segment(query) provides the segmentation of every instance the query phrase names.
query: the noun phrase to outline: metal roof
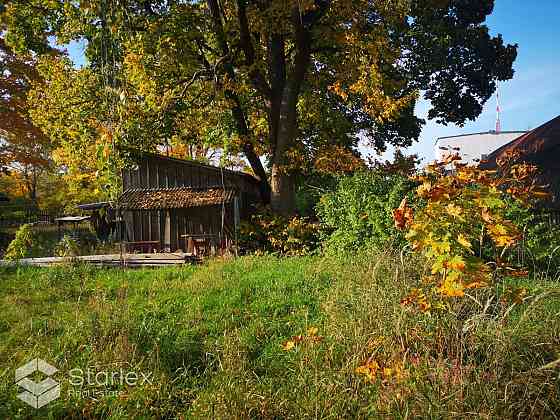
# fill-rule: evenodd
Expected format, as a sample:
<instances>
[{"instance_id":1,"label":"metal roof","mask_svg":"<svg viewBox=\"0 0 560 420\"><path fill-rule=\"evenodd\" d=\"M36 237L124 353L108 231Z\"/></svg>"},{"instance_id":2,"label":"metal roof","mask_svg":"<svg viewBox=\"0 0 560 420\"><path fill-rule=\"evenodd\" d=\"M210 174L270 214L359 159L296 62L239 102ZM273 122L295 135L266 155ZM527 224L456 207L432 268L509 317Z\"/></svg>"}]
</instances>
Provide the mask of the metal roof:
<instances>
[{"instance_id":1,"label":"metal roof","mask_svg":"<svg viewBox=\"0 0 560 420\"><path fill-rule=\"evenodd\" d=\"M221 188L196 189L187 187L177 187L173 188L138 188L125 190L119 198L116 206L124 210L149 210L172 209L187 208L216 205L232 201L236 194L236 190L225 190Z\"/></svg>"},{"instance_id":2,"label":"metal roof","mask_svg":"<svg viewBox=\"0 0 560 420\"><path fill-rule=\"evenodd\" d=\"M504 131L496 132L495 130L491 130L486 132L471 133L459 135L455 135L449 136L439 137L436 139L436 143L440 140L456 138L474 136L484 135L491 134L497 135L504 134L519 134L521 135L527 133L527 131Z\"/></svg>"}]
</instances>

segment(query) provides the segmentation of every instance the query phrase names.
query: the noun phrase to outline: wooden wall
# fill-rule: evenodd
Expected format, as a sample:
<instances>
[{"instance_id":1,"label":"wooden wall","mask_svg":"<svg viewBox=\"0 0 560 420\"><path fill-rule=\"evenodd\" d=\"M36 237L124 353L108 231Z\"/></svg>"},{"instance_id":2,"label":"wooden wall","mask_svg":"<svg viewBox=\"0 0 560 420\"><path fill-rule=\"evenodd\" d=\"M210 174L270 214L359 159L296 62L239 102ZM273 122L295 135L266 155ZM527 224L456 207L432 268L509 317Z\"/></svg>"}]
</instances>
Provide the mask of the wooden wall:
<instances>
[{"instance_id":1,"label":"wooden wall","mask_svg":"<svg viewBox=\"0 0 560 420\"><path fill-rule=\"evenodd\" d=\"M238 200L241 219L246 219L251 213L252 205L259 202L259 197L258 181L249 175L219 168L187 161L147 154L137 159L137 168L123 170L123 190L134 188L164 188L183 187L200 188L221 187L225 185L226 189L234 189L238 191ZM168 210L170 215L171 250L185 250L185 240L181 235L205 233L217 235L221 233L222 205L177 209L146 211L126 211L123 215L126 225L125 240L133 242L144 241L160 241L160 247L164 249L166 215ZM234 230L234 203L226 203L225 208L225 223L224 236L231 240Z\"/></svg>"},{"instance_id":2,"label":"wooden wall","mask_svg":"<svg viewBox=\"0 0 560 420\"><path fill-rule=\"evenodd\" d=\"M137 168L123 170L123 190L131 188L161 188L184 187L199 188L222 187L222 181L226 188L233 188L257 197L259 192L257 180L252 176L238 172L193 162L160 156L148 154L136 159Z\"/></svg>"},{"instance_id":3,"label":"wooden wall","mask_svg":"<svg viewBox=\"0 0 560 420\"><path fill-rule=\"evenodd\" d=\"M233 204L229 203L225 207L224 229L222 232L221 219L222 205L181 209L168 209L170 218L170 245L171 251L181 250L186 251L185 240L181 235L196 234L209 234L226 239L232 239L234 230L233 211ZM164 249L166 211L161 209L156 211L126 211L124 215L126 227L126 241L134 242L143 241L159 241L161 249Z\"/></svg>"}]
</instances>

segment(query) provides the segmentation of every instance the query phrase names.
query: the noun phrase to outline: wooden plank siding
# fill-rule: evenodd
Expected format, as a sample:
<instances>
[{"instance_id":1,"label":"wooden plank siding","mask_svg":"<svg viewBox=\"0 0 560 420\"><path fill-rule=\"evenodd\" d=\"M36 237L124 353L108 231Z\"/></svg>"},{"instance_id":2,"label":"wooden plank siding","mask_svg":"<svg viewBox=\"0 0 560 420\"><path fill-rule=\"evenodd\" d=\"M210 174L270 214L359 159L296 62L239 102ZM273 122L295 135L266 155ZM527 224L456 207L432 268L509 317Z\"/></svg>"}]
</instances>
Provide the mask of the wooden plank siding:
<instances>
[{"instance_id":1,"label":"wooden plank siding","mask_svg":"<svg viewBox=\"0 0 560 420\"><path fill-rule=\"evenodd\" d=\"M152 154L141 154L136 157L136 166L122 171L123 190L142 188L161 188L186 187L198 189L223 188L236 191L239 202L241 219L247 218L252 211L252 205L260 201L258 181L250 175L194 162L165 157ZM207 234L220 235L222 231L222 205L211 205L209 206L162 210L125 210L123 216L126 226L124 240L133 242L146 241L159 241L162 251L165 246L165 223L167 210L170 216L170 251L185 250L185 240L181 235L196 234ZM230 238L234 231L234 204L230 202L225 204L223 239Z\"/></svg>"}]
</instances>

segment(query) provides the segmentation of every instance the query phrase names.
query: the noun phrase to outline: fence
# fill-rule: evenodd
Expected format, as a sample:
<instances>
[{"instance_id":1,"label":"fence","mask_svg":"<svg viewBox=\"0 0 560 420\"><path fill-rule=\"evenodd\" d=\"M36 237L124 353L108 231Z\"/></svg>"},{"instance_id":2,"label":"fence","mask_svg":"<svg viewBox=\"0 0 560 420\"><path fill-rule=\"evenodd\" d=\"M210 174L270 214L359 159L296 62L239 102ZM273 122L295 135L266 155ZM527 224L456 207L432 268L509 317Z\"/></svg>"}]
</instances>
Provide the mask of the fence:
<instances>
[{"instance_id":1,"label":"fence","mask_svg":"<svg viewBox=\"0 0 560 420\"><path fill-rule=\"evenodd\" d=\"M547 210L542 210L537 216L537 220L540 222L546 223L547 225L551 227L560 226L560 209L545 209Z\"/></svg>"},{"instance_id":2,"label":"fence","mask_svg":"<svg viewBox=\"0 0 560 420\"><path fill-rule=\"evenodd\" d=\"M18 210L5 214L0 214L0 228L16 228L22 225L31 223L34 224L43 225L54 224L56 218L60 216L57 214L51 214L46 212L36 211L25 211Z\"/></svg>"}]
</instances>

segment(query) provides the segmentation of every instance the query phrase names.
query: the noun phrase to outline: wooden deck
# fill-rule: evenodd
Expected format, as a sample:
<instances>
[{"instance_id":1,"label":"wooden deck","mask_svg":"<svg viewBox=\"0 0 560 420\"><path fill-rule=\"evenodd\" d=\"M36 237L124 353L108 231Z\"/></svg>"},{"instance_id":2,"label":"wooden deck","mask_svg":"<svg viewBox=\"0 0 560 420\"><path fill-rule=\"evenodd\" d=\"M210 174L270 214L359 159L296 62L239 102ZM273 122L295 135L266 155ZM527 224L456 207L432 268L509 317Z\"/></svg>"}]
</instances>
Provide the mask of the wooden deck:
<instances>
[{"instance_id":1,"label":"wooden deck","mask_svg":"<svg viewBox=\"0 0 560 420\"><path fill-rule=\"evenodd\" d=\"M121 255L117 254L103 255L95 255L71 257L57 257L27 258L19 260L20 265L38 266L43 267L63 264L76 261L88 263L96 266L113 267L127 267L131 268L148 267L158 267L179 265L200 262L199 258L191 254L183 253L152 253L148 254L123 254L121 260ZM17 263L10 261L0 260L0 265L14 265Z\"/></svg>"}]
</instances>

